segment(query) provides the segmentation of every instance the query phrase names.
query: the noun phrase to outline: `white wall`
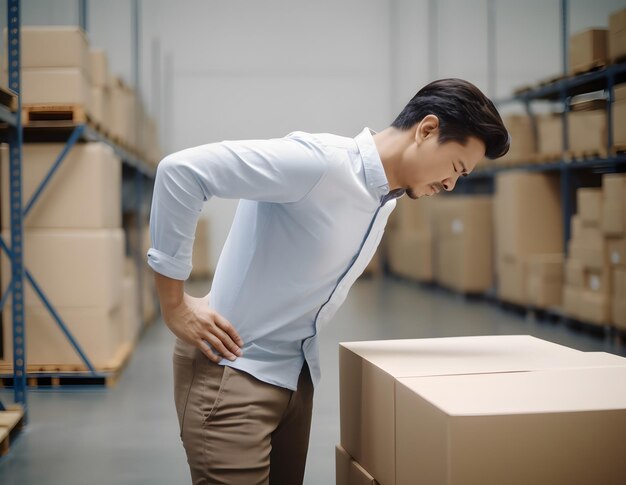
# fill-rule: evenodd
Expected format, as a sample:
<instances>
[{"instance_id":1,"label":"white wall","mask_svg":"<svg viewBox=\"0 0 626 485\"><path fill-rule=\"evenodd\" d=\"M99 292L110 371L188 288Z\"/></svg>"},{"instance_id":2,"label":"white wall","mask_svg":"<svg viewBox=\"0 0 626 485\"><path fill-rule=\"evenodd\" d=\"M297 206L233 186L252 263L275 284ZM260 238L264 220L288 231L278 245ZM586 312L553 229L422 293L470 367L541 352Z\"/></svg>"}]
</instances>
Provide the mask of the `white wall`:
<instances>
[{"instance_id":1,"label":"white wall","mask_svg":"<svg viewBox=\"0 0 626 485\"><path fill-rule=\"evenodd\" d=\"M159 117L165 151L170 152L194 145L229 139L278 137L295 130L336 132L351 137L366 125L378 130L388 125L420 87L438 77L459 77L469 79L494 98L509 96L514 88L562 72L559 0L494 0L495 58L488 58L488 10L491 0L358 0L302 2L283 0L233 0L226 2L203 0L140 0L141 92L149 112ZM89 0L88 5L88 26L91 43L108 51L111 69L131 84L133 77L131 0ZM78 23L78 0L23 0L23 24ZM590 27L607 27L608 14L626 6L625 0L570 0L569 19L571 33ZM213 200L204 209L211 220L212 258L215 263L232 220L236 202ZM6 21L6 0L0 0L0 19ZM488 63L495 66L495 77L489 79Z\"/></svg>"}]
</instances>

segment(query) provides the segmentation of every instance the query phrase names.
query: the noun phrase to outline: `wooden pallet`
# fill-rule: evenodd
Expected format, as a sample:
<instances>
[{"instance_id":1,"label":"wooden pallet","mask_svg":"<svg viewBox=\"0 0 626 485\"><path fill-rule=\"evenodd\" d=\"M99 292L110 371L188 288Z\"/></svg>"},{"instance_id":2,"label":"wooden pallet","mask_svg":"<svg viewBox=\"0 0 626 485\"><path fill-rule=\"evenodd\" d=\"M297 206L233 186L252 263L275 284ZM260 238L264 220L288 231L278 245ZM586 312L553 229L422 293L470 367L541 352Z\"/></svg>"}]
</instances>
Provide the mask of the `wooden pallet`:
<instances>
[{"instance_id":1,"label":"wooden pallet","mask_svg":"<svg viewBox=\"0 0 626 485\"><path fill-rule=\"evenodd\" d=\"M58 122L77 124L87 123L90 119L85 109L84 105L80 104L57 105L35 104L30 105L26 105L22 107L22 122L24 126L36 126L44 124L47 125L51 123L60 123Z\"/></svg>"},{"instance_id":2,"label":"wooden pallet","mask_svg":"<svg viewBox=\"0 0 626 485\"><path fill-rule=\"evenodd\" d=\"M539 80L536 87L542 87L551 85L568 77L568 76L561 73L562 74L554 74L548 77Z\"/></svg>"},{"instance_id":3,"label":"wooden pallet","mask_svg":"<svg viewBox=\"0 0 626 485\"><path fill-rule=\"evenodd\" d=\"M5 411L0 411L0 456L6 455L9 451L10 446L19 432L22 430L24 422L23 423L24 412L22 406L18 404L7 406Z\"/></svg>"},{"instance_id":4,"label":"wooden pallet","mask_svg":"<svg viewBox=\"0 0 626 485\"><path fill-rule=\"evenodd\" d=\"M612 154L615 155L621 155L626 154L626 145L617 145L612 148Z\"/></svg>"},{"instance_id":5,"label":"wooden pallet","mask_svg":"<svg viewBox=\"0 0 626 485\"><path fill-rule=\"evenodd\" d=\"M84 364L67 364L27 365L26 377L28 387L35 388L57 388L67 386L103 386L109 388L115 386L123 370L129 361L135 347L135 343L128 343L123 345L109 365L96 369L97 375L93 375ZM0 362L0 388L12 388L14 384L12 363L6 362Z\"/></svg>"},{"instance_id":6,"label":"wooden pallet","mask_svg":"<svg viewBox=\"0 0 626 485\"><path fill-rule=\"evenodd\" d=\"M0 104L5 106L12 112L16 112L18 108L18 98L16 94L10 89L0 85Z\"/></svg>"},{"instance_id":7,"label":"wooden pallet","mask_svg":"<svg viewBox=\"0 0 626 485\"><path fill-rule=\"evenodd\" d=\"M584 161L591 160L599 158L607 158L607 153L605 149L594 149L592 150L568 151L565 157L563 157L567 160L576 161Z\"/></svg>"},{"instance_id":8,"label":"wooden pallet","mask_svg":"<svg viewBox=\"0 0 626 485\"><path fill-rule=\"evenodd\" d=\"M564 158L564 154L561 152L556 152L554 153L537 153L531 156L532 163L537 164L544 164L556 162L560 161Z\"/></svg>"}]
</instances>

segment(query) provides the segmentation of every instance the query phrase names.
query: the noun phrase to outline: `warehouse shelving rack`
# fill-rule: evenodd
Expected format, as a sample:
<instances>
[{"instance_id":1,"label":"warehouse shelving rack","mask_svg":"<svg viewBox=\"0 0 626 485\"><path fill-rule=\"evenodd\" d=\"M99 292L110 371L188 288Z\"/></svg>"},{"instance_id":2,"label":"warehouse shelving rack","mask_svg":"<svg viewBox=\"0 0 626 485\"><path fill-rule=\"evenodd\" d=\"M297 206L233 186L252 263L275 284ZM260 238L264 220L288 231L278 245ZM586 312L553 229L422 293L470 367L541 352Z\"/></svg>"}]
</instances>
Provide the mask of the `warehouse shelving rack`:
<instances>
[{"instance_id":1,"label":"warehouse shelving rack","mask_svg":"<svg viewBox=\"0 0 626 485\"><path fill-rule=\"evenodd\" d=\"M10 127L7 131L10 148L9 181L10 187L11 243L10 249L0 236L0 248L6 252L11 262L11 281L4 294L0 298L0 313L11 294L12 298L13 343L13 382L15 402L21 405L24 411L24 423L27 423L27 358L25 346L24 280L27 280L83 362L88 370L84 372L37 372L37 378L106 378L110 376L110 372L100 372L95 369L39 285L23 263L23 220L40 196L71 149L79 142L101 142L110 146L125 165L134 171L135 204L137 231L135 254L138 279L138 306L142 309L143 281L141 276L144 265L141 249L142 245L141 237L143 226L142 209L146 180L154 180L156 170L139 157L123 148L88 124L40 123L33 130L55 130L55 135L64 137L65 145L50 169L27 203L22 205L22 149L25 131L21 118L20 79L20 0L8 0L9 38L9 81L11 89L18 95L18 108L15 114L0 106L0 119ZM80 17L83 29L86 21L86 3L83 3ZM0 401L0 411L5 406Z\"/></svg>"},{"instance_id":2,"label":"warehouse shelving rack","mask_svg":"<svg viewBox=\"0 0 626 485\"><path fill-rule=\"evenodd\" d=\"M563 143L564 153L568 153L569 145L567 124L570 101L573 96L604 90L607 95L607 127L606 156L589 157L582 160L573 159L569 156L564 156L559 161L542 164L523 164L511 166L491 166L473 173L467 178L459 181L459 192L464 193L486 192L491 194L494 190L494 177L501 172L511 170L522 170L536 172L555 172L560 174L562 214L564 241L564 253L567 253L567 243L570 238L570 220L575 211L575 190L581 186L580 175L583 171L592 171L596 173L608 173L626 170L626 153L615 151L613 144L613 118L614 86L626 82L626 62L611 65L599 70L561 79L545 85L529 89L514 96L496 102L499 106L515 103L523 104L525 111L529 114L536 134L537 127L532 105L533 101L555 101L560 103L562 108Z\"/></svg>"}]
</instances>

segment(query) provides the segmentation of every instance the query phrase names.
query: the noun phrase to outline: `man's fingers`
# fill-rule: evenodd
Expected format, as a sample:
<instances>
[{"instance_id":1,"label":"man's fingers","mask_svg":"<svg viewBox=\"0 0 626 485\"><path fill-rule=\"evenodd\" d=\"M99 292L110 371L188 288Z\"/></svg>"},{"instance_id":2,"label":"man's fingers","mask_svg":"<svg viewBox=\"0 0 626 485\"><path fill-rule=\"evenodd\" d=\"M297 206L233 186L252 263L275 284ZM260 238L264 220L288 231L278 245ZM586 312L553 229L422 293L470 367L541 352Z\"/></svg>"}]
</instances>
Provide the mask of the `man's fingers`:
<instances>
[{"instance_id":1,"label":"man's fingers","mask_svg":"<svg viewBox=\"0 0 626 485\"><path fill-rule=\"evenodd\" d=\"M234 342L228 334L217 326L213 330L214 335L219 339L228 350L237 356L241 356L242 352L238 345Z\"/></svg>"},{"instance_id":2,"label":"man's fingers","mask_svg":"<svg viewBox=\"0 0 626 485\"><path fill-rule=\"evenodd\" d=\"M217 326L227 333L236 344L241 347L245 344L235 329L230 322L220 315L216 313L214 317L214 320Z\"/></svg>"},{"instance_id":3,"label":"man's fingers","mask_svg":"<svg viewBox=\"0 0 626 485\"><path fill-rule=\"evenodd\" d=\"M213 352L208 344L204 340L200 340L200 347L201 351L205 354L208 359L215 363L219 363L221 359L221 357Z\"/></svg>"},{"instance_id":4,"label":"man's fingers","mask_svg":"<svg viewBox=\"0 0 626 485\"><path fill-rule=\"evenodd\" d=\"M204 340L210 343L214 350L215 350L224 357L230 360L235 360L236 356L226 348L220 339L215 335L209 332L206 332Z\"/></svg>"}]
</instances>

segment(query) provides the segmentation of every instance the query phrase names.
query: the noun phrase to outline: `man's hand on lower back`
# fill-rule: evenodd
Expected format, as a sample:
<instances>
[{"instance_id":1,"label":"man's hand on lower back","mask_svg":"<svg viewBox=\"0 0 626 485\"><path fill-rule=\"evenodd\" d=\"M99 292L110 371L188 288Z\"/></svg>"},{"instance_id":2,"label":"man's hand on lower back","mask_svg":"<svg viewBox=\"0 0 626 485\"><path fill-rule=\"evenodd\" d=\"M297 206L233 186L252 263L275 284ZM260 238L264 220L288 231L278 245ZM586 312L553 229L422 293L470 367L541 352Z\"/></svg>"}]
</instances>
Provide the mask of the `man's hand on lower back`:
<instances>
[{"instance_id":1,"label":"man's hand on lower back","mask_svg":"<svg viewBox=\"0 0 626 485\"><path fill-rule=\"evenodd\" d=\"M220 361L222 357L233 360L242 355L241 348L243 342L231 323L209 306L208 295L201 298L193 297L185 293L181 302L175 306L162 308L163 317L166 324L175 335L182 340L198 348L212 361L216 363Z\"/></svg>"}]
</instances>

